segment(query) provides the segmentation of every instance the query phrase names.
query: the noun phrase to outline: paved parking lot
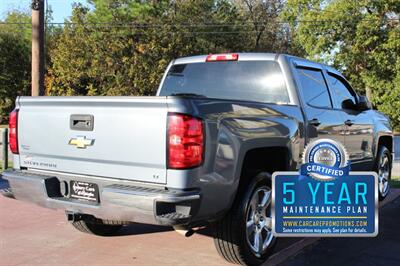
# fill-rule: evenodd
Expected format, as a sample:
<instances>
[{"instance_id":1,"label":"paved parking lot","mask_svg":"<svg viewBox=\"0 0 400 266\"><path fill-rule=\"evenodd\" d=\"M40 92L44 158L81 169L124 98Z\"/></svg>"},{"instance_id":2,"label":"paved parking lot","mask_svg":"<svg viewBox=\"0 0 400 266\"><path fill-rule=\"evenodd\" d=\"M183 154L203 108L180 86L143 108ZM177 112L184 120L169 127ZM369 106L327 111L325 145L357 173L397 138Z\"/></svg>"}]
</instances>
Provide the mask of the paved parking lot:
<instances>
[{"instance_id":1,"label":"paved parking lot","mask_svg":"<svg viewBox=\"0 0 400 266\"><path fill-rule=\"evenodd\" d=\"M26 265L116 265L228 265L218 254L214 247L213 241L210 230L203 230L188 239L167 227L136 224L125 227L117 237L98 237L82 233L74 229L66 220L64 212L42 208L33 204L10 199L0 196L0 266ZM276 248L278 250L283 250L301 239L287 239L281 239ZM283 258L273 257L278 262ZM0 187L5 185L0 181Z\"/></svg>"},{"instance_id":2,"label":"paved parking lot","mask_svg":"<svg viewBox=\"0 0 400 266\"><path fill-rule=\"evenodd\" d=\"M137 224L125 227L117 237L99 237L81 233L75 230L66 220L63 212L42 208L35 205L10 199L0 196L0 266L25 265L156 265L229 265L221 259L214 248L210 230L204 230L187 239L166 227ZM400 219L400 189L392 193L390 201L397 197L396 205L382 211L380 233L378 240L364 239L359 240L364 248L362 251L381 245L382 250L389 244L388 252L392 252L393 248L400 250L400 234L397 230ZM316 245L316 249L312 249L308 253L304 253L288 263L292 265L301 265L311 259L314 252L321 253L319 246L320 241L314 238L305 239L295 238L281 238L276 248L277 253L271 257L267 265L273 265L283 262L299 252L306 246L312 244ZM354 243L345 239L330 239L328 243L341 250L346 246L352 247ZM364 253L352 251L353 260L363 259ZM327 252L332 249L328 246ZM381 256L386 256L383 251ZM313 258L314 262L319 260Z\"/></svg>"},{"instance_id":3,"label":"paved parking lot","mask_svg":"<svg viewBox=\"0 0 400 266\"><path fill-rule=\"evenodd\" d=\"M66 220L63 212L50 210L38 207L34 205L6 198L0 196L0 266L23 265L110 265L208 265L210 262L215 265L224 265L225 263L219 256L214 248L212 238L205 235L197 234L190 238L186 238L167 228L137 224L123 229L120 236L112 237L97 237L81 233L75 230Z\"/></svg>"}]
</instances>

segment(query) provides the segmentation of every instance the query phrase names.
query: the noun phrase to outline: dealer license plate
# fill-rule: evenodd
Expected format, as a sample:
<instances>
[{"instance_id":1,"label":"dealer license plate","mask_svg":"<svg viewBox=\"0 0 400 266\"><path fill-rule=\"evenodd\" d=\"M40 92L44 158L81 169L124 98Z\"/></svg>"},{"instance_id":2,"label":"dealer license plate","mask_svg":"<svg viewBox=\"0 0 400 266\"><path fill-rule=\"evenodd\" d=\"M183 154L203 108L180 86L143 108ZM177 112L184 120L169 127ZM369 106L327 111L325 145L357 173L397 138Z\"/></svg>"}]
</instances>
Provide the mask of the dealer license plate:
<instances>
[{"instance_id":1,"label":"dealer license plate","mask_svg":"<svg viewBox=\"0 0 400 266\"><path fill-rule=\"evenodd\" d=\"M99 192L98 185L96 184L86 182L76 181L70 181L70 197L72 198L94 202L99 202Z\"/></svg>"}]
</instances>

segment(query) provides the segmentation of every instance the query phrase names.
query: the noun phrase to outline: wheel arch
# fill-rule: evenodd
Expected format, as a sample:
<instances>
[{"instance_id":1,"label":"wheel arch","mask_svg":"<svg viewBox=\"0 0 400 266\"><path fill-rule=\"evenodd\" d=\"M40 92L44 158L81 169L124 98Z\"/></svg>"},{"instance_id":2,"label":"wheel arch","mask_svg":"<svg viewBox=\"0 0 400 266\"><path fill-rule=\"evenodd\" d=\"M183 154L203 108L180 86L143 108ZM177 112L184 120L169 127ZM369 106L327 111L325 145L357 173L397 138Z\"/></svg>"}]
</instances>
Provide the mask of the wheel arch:
<instances>
[{"instance_id":1,"label":"wheel arch","mask_svg":"<svg viewBox=\"0 0 400 266\"><path fill-rule=\"evenodd\" d=\"M289 170L291 166L291 154L289 148L286 146L272 146L268 147L264 147L254 148L246 151L244 154L239 173L239 181L236 189L235 198L242 192L255 176L256 176L260 173L265 172L271 174L276 171L282 171Z\"/></svg>"},{"instance_id":2,"label":"wheel arch","mask_svg":"<svg viewBox=\"0 0 400 266\"><path fill-rule=\"evenodd\" d=\"M375 151L375 159L377 158L379 150L379 147L384 146L388 149L392 157L393 157L394 150L393 137L389 135L383 135L378 137L377 145ZM392 158L391 158L392 160L394 159Z\"/></svg>"}]
</instances>

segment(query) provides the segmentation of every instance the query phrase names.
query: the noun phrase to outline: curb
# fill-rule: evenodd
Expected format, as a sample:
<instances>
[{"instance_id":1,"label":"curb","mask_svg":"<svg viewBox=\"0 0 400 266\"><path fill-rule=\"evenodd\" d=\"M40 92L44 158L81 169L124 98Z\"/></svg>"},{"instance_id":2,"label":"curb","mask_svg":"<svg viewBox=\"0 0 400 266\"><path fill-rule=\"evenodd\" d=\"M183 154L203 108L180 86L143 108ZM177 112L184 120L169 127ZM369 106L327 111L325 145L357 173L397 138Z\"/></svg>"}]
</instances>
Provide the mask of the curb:
<instances>
[{"instance_id":1,"label":"curb","mask_svg":"<svg viewBox=\"0 0 400 266\"><path fill-rule=\"evenodd\" d=\"M278 265L295 256L300 253L303 249L316 243L323 238L321 237L310 238L312 237L308 238L302 238L302 239L287 247L283 249L277 253L272 255L263 265L267 266L272 265ZM387 204L391 202L397 198L400 197L400 189L391 189L391 193L389 194L385 200L379 203L379 208L381 208Z\"/></svg>"}]
</instances>

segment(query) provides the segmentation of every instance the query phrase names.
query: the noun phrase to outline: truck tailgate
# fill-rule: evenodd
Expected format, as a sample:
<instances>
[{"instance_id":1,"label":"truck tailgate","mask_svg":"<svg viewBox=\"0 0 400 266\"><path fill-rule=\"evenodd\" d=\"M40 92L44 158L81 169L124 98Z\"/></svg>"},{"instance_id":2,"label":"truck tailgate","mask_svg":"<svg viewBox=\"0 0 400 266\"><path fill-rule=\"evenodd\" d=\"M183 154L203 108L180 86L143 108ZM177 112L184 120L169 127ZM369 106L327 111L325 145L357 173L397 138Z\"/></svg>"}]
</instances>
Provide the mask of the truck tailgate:
<instances>
[{"instance_id":1,"label":"truck tailgate","mask_svg":"<svg viewBox=\"0 0 400 266\"><path fill-rule=\"evenodd\" d=\"M21 97L16 104L19 108L18 127L18 136L21 167L36 169L56 171L77 174L108 177L155 183L166 183L166 143L167 97L41 97L37 98L27 97Z\"/></svg>"}]
</instances>

